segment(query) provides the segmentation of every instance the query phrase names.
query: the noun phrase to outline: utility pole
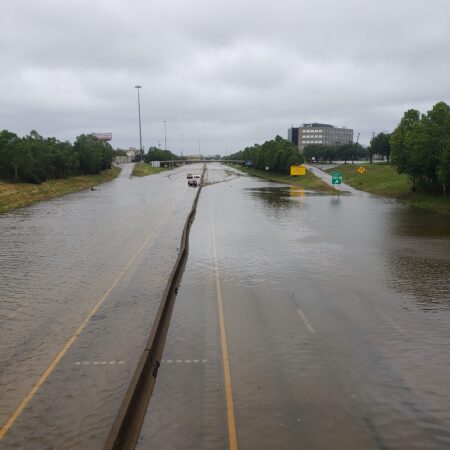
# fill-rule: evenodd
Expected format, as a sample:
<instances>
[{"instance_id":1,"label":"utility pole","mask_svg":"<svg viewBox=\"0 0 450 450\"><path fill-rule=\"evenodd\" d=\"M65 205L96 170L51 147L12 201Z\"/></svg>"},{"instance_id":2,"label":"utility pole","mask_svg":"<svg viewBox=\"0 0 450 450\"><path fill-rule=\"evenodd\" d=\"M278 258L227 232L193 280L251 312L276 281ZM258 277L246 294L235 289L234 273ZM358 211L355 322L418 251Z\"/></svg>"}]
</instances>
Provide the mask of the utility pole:
<instances>
[{"instance_id":1,"label":"utility pole","mask_svg":"<svg viewBox=\"0 0 450 450\"><path fill-rule=\"evenodd\" d=\"M167 140L166 129L166 125L167 121L165 120L163 121L164 125L164 134L165 146L165 150L167 150Z\"/></svg>"},{"instance_id":2,"label":"utility pole","mask_svg":"<svg viewBox=\"0 0 450 450\"><path fill-rule=\"evenodd\" d=\"M140 148L140 159L142 162L143 158L143 153L142 140L141 125L141 121L140 102L140 89L143 87L139 85L136 85L135 88L137 89L138 97L138 104L139 124L139 128Z\"/></svg>"},{"instance_id":3,"label":"utility pole","mask_svg":"<svg viewBox=\"0 0 450 450\"><path fill-rule=\"evenodd\" d=\"M183 156L183 152L184 148L183 143L183 134L181 134L181 157Z\"/></svg>"},{"instance_id":4,"label":"utility pole","mask_svg":"<svg viewBox=\"0 0 450 450\"><path fill-rule=\"evenodd\" d=\"M360 133L358 131L358 134L357 139L355 144L353 144L352 160L352 164L354 164L354 158L357 146L359 142Z\"/></svg>"}]
</instances>

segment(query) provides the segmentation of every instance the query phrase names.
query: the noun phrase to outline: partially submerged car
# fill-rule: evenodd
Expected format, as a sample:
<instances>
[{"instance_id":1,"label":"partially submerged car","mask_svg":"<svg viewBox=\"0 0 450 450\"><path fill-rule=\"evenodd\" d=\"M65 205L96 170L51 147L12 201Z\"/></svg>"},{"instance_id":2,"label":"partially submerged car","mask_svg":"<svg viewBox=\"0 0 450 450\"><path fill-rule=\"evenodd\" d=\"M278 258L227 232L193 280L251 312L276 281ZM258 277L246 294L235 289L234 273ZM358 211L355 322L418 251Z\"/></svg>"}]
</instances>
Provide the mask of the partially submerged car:
<instances>
[{"instance_id":1,"label":"partially submerged car","mask_svg":"<svg viewBox=\"0 0 450 450\"><path fill-rule=\"evenodd\" d=\"M201 179L200 175L194 174L196 175L191 176L191 178L188 178L188 185L191 186L196 187L200 185Z\"/></svg>"}]
</instances>

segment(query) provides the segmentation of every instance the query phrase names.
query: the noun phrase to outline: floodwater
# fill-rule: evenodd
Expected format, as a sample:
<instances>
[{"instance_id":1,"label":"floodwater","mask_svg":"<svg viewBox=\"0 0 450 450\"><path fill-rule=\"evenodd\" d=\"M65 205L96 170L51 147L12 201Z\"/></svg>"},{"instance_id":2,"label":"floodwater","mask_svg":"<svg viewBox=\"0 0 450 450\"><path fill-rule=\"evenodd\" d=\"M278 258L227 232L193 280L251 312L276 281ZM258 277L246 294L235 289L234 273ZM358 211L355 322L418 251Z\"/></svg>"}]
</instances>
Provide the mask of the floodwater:
<instances>
[{"instance_id":1,"label":"floodwater","mask_svg":"<svg viewBox=\"0 0 450 450\"><path fill-rule=\"evenodd\" d=\"M190 239L189 258L180 288L155 389L137 447L141 449L205 448L230 449L229 439L235 432L239 449L319 449L443 450L450 448L450 218L407 207L393 201L363 193L335 196L323 195L246 176L231 175L230 170L214 164L208 166L208 178L214 182L203 189ZM223 344L220 329L220 298L223 304L227 348ZM230 363L231 387L224 378L224 353ZM230 413L234 416L236 426L230 426ZM232 397L232 407L227 396L230 389Z\"/></svg>"},{"instance_id":2,"label":"floodwater","mask_svg":"<svg viewBox=\"0 0 450 450\"><path fill-rule=\"evenodd\" d=\"M0 215L0 449L93 449L101 448L147 338L169 274L177 257L182 230L196 191L186 185L186 168L143 178L130 177L131 167L126 167L120 178L96 188ZM17 415L11 424L7 423L15 411ZM2 440L5 424L9 429Z\"/></svg>"}]
</instances>

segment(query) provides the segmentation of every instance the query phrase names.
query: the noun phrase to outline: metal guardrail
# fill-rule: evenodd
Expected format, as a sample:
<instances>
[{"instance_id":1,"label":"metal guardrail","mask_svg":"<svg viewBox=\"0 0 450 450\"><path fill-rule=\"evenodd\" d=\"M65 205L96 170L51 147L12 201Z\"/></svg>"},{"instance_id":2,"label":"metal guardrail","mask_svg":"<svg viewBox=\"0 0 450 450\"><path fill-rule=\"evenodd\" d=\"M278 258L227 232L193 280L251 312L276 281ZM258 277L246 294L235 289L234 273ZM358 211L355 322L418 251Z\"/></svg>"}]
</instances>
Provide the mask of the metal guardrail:
<instances>
[{"instance_id":1,"label":"metal guardrail","mask_svg":"<svg viewBox=\"0 0 450 450\"><path fill-rule=\"evenodd\" d=\"M174 267L170 275L146 344L123 400L102 450L131 450L135 448L146 413L155 382L163 351L177 292L177 286L181 280L187 258L189 233L196 211L198 201L203 184L206 166L204 163L201 179L201 183L198 189L190 212L185 223L182 235L179 254Z\"/></svg>"}]
</instances>

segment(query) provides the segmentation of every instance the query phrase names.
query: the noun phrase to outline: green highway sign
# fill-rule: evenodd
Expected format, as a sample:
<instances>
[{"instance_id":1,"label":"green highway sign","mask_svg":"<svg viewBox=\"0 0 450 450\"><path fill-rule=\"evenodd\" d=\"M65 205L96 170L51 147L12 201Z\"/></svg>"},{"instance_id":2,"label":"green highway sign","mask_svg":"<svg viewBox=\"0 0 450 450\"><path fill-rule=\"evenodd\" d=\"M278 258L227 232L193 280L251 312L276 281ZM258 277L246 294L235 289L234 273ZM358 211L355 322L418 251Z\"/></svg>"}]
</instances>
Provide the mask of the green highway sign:
<instances>
[{"instance_id":1,"label":"green highway sign","mask_svg":"<svg viewBox=\"0 0 450 450\"><path fill-rule=\"evenodd\" d=\"M332 175L332 183L333 185L338 184L342 184L342 172L332 172L331 177Z\"/></svg>"}]
</instances>

